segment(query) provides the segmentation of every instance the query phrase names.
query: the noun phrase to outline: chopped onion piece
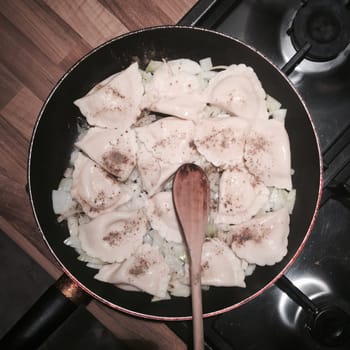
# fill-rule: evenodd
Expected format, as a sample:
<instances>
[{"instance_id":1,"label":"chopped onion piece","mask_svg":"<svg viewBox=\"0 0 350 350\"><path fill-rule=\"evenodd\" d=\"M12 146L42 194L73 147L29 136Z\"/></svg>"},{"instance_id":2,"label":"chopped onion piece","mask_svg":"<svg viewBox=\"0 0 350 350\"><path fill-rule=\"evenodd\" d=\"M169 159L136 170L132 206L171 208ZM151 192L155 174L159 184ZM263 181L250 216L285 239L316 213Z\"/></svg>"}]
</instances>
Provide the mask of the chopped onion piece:
<instances>
[{"instance_id":1,"label":"chopped onion piece","mask_svg":"<svg viewBox=\"0 0 350 350\"><path fill-rule=\"evenodd\" d=\"M64 177L60 182L58 188L58 190L68 192L70 192L70 190L72 186L72 178L70 177Z\"/></svg>"},{"instance_id":2,"label":"chopped onion piece","mask_svg":"<svg viewBox=\"0 0 350 350\"><path fill-rule=\"evenodd\" d=\"M168 65L173 72L173 73L178 72L183 72L194 75L198 74L202 71L201 67L197 62L190 59L182 58L184 59L177 59L168 61L164 64L168 64Z\"/></svg>"},{"instance_id":3,"label":"chopped onion piece","mask_svg":"<svg viewBox=\"0 0 350 350\"><path fill-rule=\"evenodd\" d=\"M80 151L76 148L75 148L70 157L70 163L73 167L75 163L75 162ZM84 134L85 134L87 130L85 130ZM79 136L81 136L81 133L79 133ZM73 172L73 169L72 170Z\"/></svg>"},{"instance_id":4,"label":"chopped onion piece","mask_svg":"<svg viewBox=\"0 0 350 350\"><path fill-rule=\"evenodd\" d=\"M153 296L153 299L152 297L151 302L156 302L164 300L170 300L171 298L169 294L168 293L164 296L166 297L159 298L161 297Z\"/></svg>"},{"instance_id":5,"label":"chopped onion piece","mask_svg":"<svg viewBox=\"0 0 350 350\"><path fill-rule=\"evenodd\" d=\"M252 275L255 270L256 266L255 264L248 264L248 265L245 271L245 276L248 276Z\"/></svg>"},{"instance_id":6,"label":"chopped onion piece","mask_svg":"<svg viewBox=\"0 0 350 350\"><path fill-rule=\"evenodd\" d=\"M162 61L151 60L147 66L145 70L147 72L151 72L151 73L157 70L163 63Z\"/></svg>"},{"instance_id":7,"label":"chopped onion piece","mask_svg":"<svg viewBox=\"0 0 350 350\"><path fill-rule=\"evenodd\" d=\"M266 95L266 105L269 112L271 113L281 108L281 103L277 100L271 96L270 95Z\"/></svg>"},{"instance_id":8,"label":"chopped onion piece","mask_svg":"<svg viewBox=\"0 0 350 350\"><path fill-rule=\"evenodd\" d=\"M77 237L78 235L79 226L78 219L77 217L73 215L74 216L69 216L67 219L67 224L70 235L73 236Z\"/></svg>"},{"instance_id":9,"label":"chopped onion piece","mask_svg":"<svg viewBox=\"0 0 350 350\"><path fill-rule=\"evenodd\" d=\"M99 270L105 265L101 264L97 264L89 262L85 265L88 267L94 269Z\"/></svg>"},{"instance_id":10,"label":"chopped onion piece","mask_svg":"<svg viewBox=\"0 0 350 350\"><path fill-rule=\"evenodd\" d=\"M147 72L147 71L140 70L141 76L144 81L149 81L147 80L151 79L152 75L151 72Z\"/></svg>"},{"instance_id":11,"label":"chopped onion piece","mask_svg":"<svg viewBox=\"0 0 350 350\"><path fill-rule=\"evenodd\" d=\"M200 77L203 79L208 80L212 79L217 73L218 72L212 71L204 71L200 73Z\"/></svg>"},{"instance_id":12,"label":"chopped onion piece","mask_svg":"<svg viewBox=\"0 0 350 350\"><path fill-rule=\"evenodd\" d=\"M60 190L53 190L52 193L52 199L53 209L55 214L64 214L69 211L73 209L76 205L76 203L72 198L69 192Z\"/></svg>"},{"instance_id":13,"label":"chopped onion piece","mask_svg":"<svg viewBox=\"0 0 350 350\"><path fill-rule=\"evenodd\" d=\"M270 211L275 211L279 210L284 207L288 208L289 213L291 214L293 210L295 202L296 196L296 191L297 190L293 189L289 191L282 189L272 188L270 193L268 202L267 203L263 208L263 210L267 212Z\"/></svg>"},{"instance_id":14,"label":"chopped onion piece","mask_svg":"<svg viewBox=\"0 0 350 350\"><path fill-rule=\"evenodd\" d=\"M199 62L200 65L203 71L207 71L211 70L213 66L212 61L210 57L206 57L208 58L201 59Z\"/></svg>"},{"instance_id":15,"label":"chopped onion piece","mask_svg":"<svg viewBox=\"0 0 350 350\"><path fill-rule=\"evenodd\" d=\"M216 236L217 236L218 229L216 225L216 224L209 222L206 227L205 232L205 237L212 238Z\"/></svg>"},{"instance_id":16,"label":"chopped onion piece","mask_svg":"<svg viewBox=\"0 0 350 350\"><path fill-rule=\"evenodd\" d=\"M289 211L289 212L291 215L295 204L296 196L296 190L294 189L293 188L290 192L286 191L287 207Z\"/></svg>"},{"instance_id":17,"label":"chopped onion piece","mask_svg":"<svg viewBox=\"0 0 350 350\"><path fill-rule=\"evenodd\" d=\"M74 169L70 167L66 169L64 173L64 177L67 178L71 178L72 176L73 170Z\"/></svg>"},{"instance_id":18,"label":"chopped onion piece","mask_svg":"<svg viewBox=\"0 0 350 350\"><path fill-rule=\"evenodd\" d=\"M283 123L284 123L286 117L287 111L287 109L279 109L275 111L273 111L271 115L272 115L273 119L275 119Z\"/></svg>"}]
</instances>

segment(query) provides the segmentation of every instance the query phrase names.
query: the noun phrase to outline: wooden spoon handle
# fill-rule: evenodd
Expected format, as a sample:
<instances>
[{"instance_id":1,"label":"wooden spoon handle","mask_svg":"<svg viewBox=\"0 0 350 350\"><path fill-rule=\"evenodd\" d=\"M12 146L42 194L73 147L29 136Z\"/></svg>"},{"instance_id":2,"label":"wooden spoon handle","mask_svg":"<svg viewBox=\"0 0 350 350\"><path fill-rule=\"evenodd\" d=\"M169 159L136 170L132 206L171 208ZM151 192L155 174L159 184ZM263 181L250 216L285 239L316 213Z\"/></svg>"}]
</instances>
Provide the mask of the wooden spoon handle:
<instances>
[{"instance_id":1,"label":"wooden spoon handle","mask_svg":"<svg viewBox=\"0 0 350 350\"><path fill-rule=\"evenodd\" d=\"M201 273L201 259L202 247L205 235L205 228L208 220L208 216L210 201L210 190L208 180L203 170L194 164L186 164L179 168L174 178L173 191L175 208L183 230L189 253L190 261L191 290L192 298L193 332L194 350L203 350L204 346L204 340L202 308Z\"/></svg>"},{"instance_id":2,"label":"wooden spoon handle","mask_svg":"<svg viewBox=\"0 0 350 350\"><path fill-rule=\"evenodd\" d=\"M194 350L203 350L204 346L204 340L203 323L202 316L203 312L202 307L202 297L201 282L200 280L201 276L200 267L200 263L192 261L191 266L191 286L192 310L193 332Z\"/></svg>"}]
</instances>

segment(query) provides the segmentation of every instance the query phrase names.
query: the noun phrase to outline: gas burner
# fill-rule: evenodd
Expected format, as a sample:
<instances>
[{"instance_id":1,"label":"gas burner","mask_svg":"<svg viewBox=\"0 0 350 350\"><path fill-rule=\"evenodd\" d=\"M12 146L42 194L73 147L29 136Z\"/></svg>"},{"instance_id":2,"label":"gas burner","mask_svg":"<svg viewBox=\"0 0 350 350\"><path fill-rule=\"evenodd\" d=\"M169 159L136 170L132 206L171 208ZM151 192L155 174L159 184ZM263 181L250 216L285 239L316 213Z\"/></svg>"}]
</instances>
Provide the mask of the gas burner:
<instances>
[{"instance_id":1,"label":"gas burner","mask_svg":"<svg viewBox=\"0 0 350 350\"><path fill-rule=\"evenodd\" d=\"M304 52L301 55L301 63L293 67L296 73L317 73L328 72L341 65L347 60L350 55L350 17L346 24L348 31L348 42L345 46L342 51L338 53L336 57L326 60L321 60L317 61L310 56L313 52L315 45L312 41L304 41L301 47L295 45L293 38L292 29L298 14L307 5L305 5L300 8L291 7L284 15L280 26L280 51L285 62L288 62L298 53ZM291 78L294 84L298 85L297 74L293 74ZM350 15L348 12L347 14L348 18ZM333 3L332 0L329 1Z\"/></svg>"},{"instance_id":2,"label":"gas burner","mask_svg":"<svg viewBox=\"0 0 350 350\"><path fill-rule=\"evenodd\" d=\"M338 307L334 305L327 305L318 307L317 311L314 314L310 315L306 325L306 327L310 332L311 334L318 342L327 346L336 346L345 344L350 338L350 316L344 311Z\"/></svg>"},{"instance_id":3,"label":"gas burner","mask_svg":"<svg viewBox=\"0 0 350 350\"><path fill-rule=\"evenodd\" d=\"M330 290L324 282L311 277L292 282L284 276L275 283L283 293L279 303L279 309L282 321L290 327L295 327L296 325L307 330L315 341L323 345L331 347L348 344L350 340L350 315L344 310L333 303ZM345 302L342 307L349 306ZM306 292L301 292L301 288Z\"/></svg>"},{"instance_id":4,"label":"gas burner","mask_svg":"<svg viewBox=\"0 0 350 350\"><path fill-rule=\"evenodd\" d=\"M337 57L346 47L350 41L350 13L343 0L310 0L303 1L302 5L296 13L291 27L289 31L293 45L297 51L307 43L312 45L306 55L308 59L319 62L329 61Z\"/></svg>"},{"instance_id":5,"label":"gas burner","mask_svg":"<svg viewBox=\"0 0 350 350\"><path fill-rule=\"evenodd\" d=\"M300 305L300 300L298 299L293 300L286 292L286 289L289 293L296 288L304 293L311 300L322 298L327 298L331 294L331 290L327 284L323 281L312 276L304 276L303 278L293 281L293 286L284 276L280 281L276 282L279 288L285 292L280 295L280 298L278 304L279 314L283 323L288 327L291 328L295 327L299 321L303 309ZM308 300L304 298L309 305L304 306L310 311L313 307L313 303ZM301 296L296 296L299 298Z\"/></svg>"}]
</instances>

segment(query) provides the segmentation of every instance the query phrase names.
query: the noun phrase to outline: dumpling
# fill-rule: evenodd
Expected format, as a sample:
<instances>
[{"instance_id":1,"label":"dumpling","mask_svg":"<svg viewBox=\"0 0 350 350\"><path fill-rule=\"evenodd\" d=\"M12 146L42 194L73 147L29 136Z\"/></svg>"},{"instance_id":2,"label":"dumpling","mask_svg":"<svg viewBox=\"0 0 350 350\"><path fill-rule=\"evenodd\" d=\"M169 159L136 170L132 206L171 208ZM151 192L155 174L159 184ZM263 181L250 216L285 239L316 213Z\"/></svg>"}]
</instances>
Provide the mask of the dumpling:
<instances>
[{"instance_id":1,"label":"dumpling","mask_svg":"<svg viewBox=\"0 0 350 350\"><path fill-rule=\"evenodd\" d=\"M272 265L282 260L287 253L287 249L289 230L289 213L287 208L283 208L275 212L271 212L255 218L242 224L232 226L230 233L232 236L232 242L231 246L234 253L240 258L245 260L251 264L256 264L261 266L268 265Z\"/></svg>"},{"instance_id":2,"label":"dumpling","mask_svg":"<svg viewBox=\"0 0 350 350\"><path fill-rule=\"evenodd\" d=\"M208 161L218 167L227 168L243 164L243 155L245 139L245 136L248 130L249 124L245 119L223 115L218 116L215 118L209 118L201 120L202 121L195 126L194 142L197 148L198 152L202 154Z\"/></svg>"},{"instance_id":3,"label":"dumpling","mask_svg":"<svg viewBox=\"0 0 350 350\"><path fill-rule=\"evenodd\" d=\"M160 190L162 186L174 173L182 163L192 162L198 158L198 154L193 145L193 133L194 125L192 121L183 120L173 117L169 117L160 119L152 124L134 129L137 135L138 149L138 157L137 164L144 187L150 196Z\"/></svg>"},{"instance_id":4,"label":"dumpling","mask_svg":"<svg viewBox=\"0 0 350 350\"><path fill-rule=\"evenodd\" d=\"M143 237L148 229L146 216L142 210L125 212L119 211L114 211L103 214L95 218L88 223L80 225L79 230L79 238L81 242L81 247L86 253L92 257L98 258L104 262L121 262L132 254L135 249L143 243Z\"/></svg>"},{"instance_id":5,"label":"dumpling","mask_svg":"<svg viewBox=\"0 0 350 350\"><path fill-rule=\"evenodd\" d=\"M95 277L97 279L106 282L113 283L117 285L121 284L123 288L130 286L146 292L159 298L163 299L167 297L167 291L170 278L170 270L163 257L159 252L158 248L150 246L149 244L143 244L136 249L127 259L120 264L107 265L101 268L99 272Z\"/></svg>"},{"instance_id":6,"label":"dumpling","mask_svg":"<svg viewBox=\"0 0 350 350\"><path fill-rule=\"evenodd\" d=\"M201 264L202 273L201 276L201 281L203 285L222 286L234 286L245 287L245 270L248 264L245 262L237 258L231 249L223 242L217 239L213 239L204 242L203 246Z\"/></svg>"},{"instance_id":7,"label":"dumpling","mask_svg":"<svg viewBox=\"0 0 350 350\"><path fill-rule=\"evenodd\" d=\"M219 203L218 212L214 219L215 223L232 224L237 224L249 220L252 216L256 215L259 211L269 199L269 191L266 186L252 175L246 171L245 167L239 168L237 167L224 171L220 179L219 188Z\"/></svg>"},{"instance_id":8,"label":"dumpling","mask_svg":"<svg viewBox=\"0 0 350 350\"><path fill-rule=\"evenodd\" d=\"M148 200L146 212L151 226L154 230L158 231L159 235L164 238L168 241L172 241L178 243L183 242L183 238L181 233L181 229L177 218L173 202L172 192L160 192L156 194Z\"/></svg>"},{"instance_id":9,"label":"dumpling","mask_svg":"<svg viewBox=\"0 0 350 350\"><path fill-rule=\"evenodd\" d=\"M117 179L112 176L87 157L80 152L75 160L74 167L71 191L72 197L79 202L82 207L84 212L90 217L95 217L103 213L117 208L131 199L131 195L127 186L118 182Z\"/></svg>"},{"instance_id":10,"label":"dumpling","mask_svg":"<svg viewBox=\"0 0 350 350\"><path fill-rule=\"evenodd\" d=\"M210 81L206 92L208 96L207 102L224 110L236 116L252 119L268 119L268 115L265 98L266 96L261 84L253 69L243 64L233 65L220 72L214 77Z\"/></svg>"},{"instance_id":11,"label":"dumpling","mask_svg":"<svg viewBox=\"0 0 350 350\"><path fill-rule=\"evenodd\" d=\"M188 59L181 59L165 62L155 71L151 79L145 84L145 93L142 104L144 108L153 111L171 115L186 119L194 120L200 118L200 112L204 109L206 102L204 97L201 91L203 87L203 83L197 74L201 71L199 64Z\"/></svg>"},{"instance_id":12,"label":"dumpling","mask_svg":"<svg viewBox=\"0 0 350 350\"><path fill-rule=\"evenodd\" d=\"M116 177L121 182L126 181L136 165L136 157L137 145L134 131L132 129L121 131L112 129L90 128L81 140L76 143L76 146L89 156L93 160L108 172Z\"/></svg>"},{"instance_id":13,"label":"dumpling","mask_svg":"<svg viewBox=\"0 0 350 350\"><path fill-rule=\"evenodd\" d=\"M90 125L111 128L126 129L136 122L137 118L141 112L140 105L144 90L141 75L139 71L137 63L133 63L125 70L108 78L102 83L93 88L88 94L73 102L85 117Z\"/></svg>"},{"instance_id":14,"label":"dumpling","mask_svg":"<svg viewBox=\"0 0 350 350\"><path fill-rule=\"evenodd\" d=\"M244 153L245 164L249 171L262 181L268 186L290 190L292 189L291 172L291 165L290 148L288 135L282 123L272 119L270 120L256 120L253 124L247 135Z\"/></svg>"}]
</instances>

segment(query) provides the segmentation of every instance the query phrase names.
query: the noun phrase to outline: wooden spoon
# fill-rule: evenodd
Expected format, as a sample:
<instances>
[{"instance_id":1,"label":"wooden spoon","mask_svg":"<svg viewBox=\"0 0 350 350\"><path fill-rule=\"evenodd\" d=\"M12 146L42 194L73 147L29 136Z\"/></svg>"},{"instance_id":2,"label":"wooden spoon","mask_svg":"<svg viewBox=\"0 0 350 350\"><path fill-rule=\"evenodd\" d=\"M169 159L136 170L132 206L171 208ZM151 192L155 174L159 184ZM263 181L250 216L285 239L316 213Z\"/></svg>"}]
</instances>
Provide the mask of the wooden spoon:
<instances>
[{"instance_id":1,"label":"wooden spoon","mask_svg":"<svg viewBox=\"0 0 350 350\"><path fill-rule=\"evenodd\" d=\"M210 196L209 183L205 173L201 168L193 164L185 164L180 167L175 175L173 185L173 198L177 214L183 230L188 249L190 261L191 290L192 298L193 330L194 350L202 350L204 346L202 299L201 288L201 261L202 247L205 235L205 229L207 224L210 200Z\"/></svg>"}]
</instances>

